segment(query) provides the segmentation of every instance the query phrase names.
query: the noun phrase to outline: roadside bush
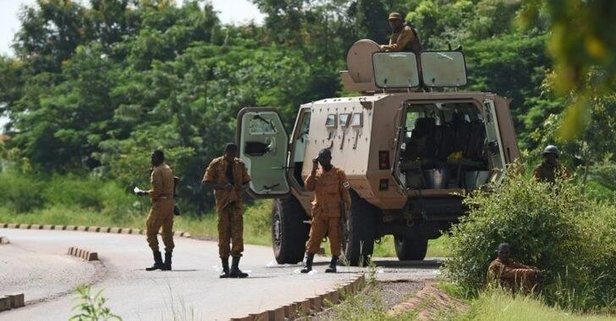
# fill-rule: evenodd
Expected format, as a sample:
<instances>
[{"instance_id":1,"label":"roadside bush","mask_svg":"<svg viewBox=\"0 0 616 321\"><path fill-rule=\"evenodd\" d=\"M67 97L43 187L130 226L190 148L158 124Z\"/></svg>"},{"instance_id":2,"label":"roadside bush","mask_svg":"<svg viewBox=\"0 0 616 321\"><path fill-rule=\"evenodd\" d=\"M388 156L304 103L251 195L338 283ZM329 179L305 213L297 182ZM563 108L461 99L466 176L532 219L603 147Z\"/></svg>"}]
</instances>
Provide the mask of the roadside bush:
<instances>
[{"instance_id":1,"label":"roadside bush","mask_svg":"<svg viewBox=\"0 0 616 321\"><path fill-rule=\"evenodd\" d=\"M485 285L487 268L491 260L495 258L495 249L500 242L511 243L514 258L523 263L536 266L545 272L546 279L543 294L546 302L575 310L595 309L608 306L616 297L616 236L615 207L587 200L581 188L572 182L558 182L554 185L540 183L523 176L510 176L491 193L477 193L467 198L466 202L471 208L469 215L453 228L450 236L451 256L444 265L444 272L467 295L476 295Z\"/></svg>"},{"instance_id":2,"label":"roadside bush","mask_svg":"<svg viewBox=\"0 0 616 321\"><path fill-rule=\"evenodd\" d=\"M100 190L102 183L99 179L91 178L83 178L68 174L64 176L54 175L45 183L45 198L49 205L53 206L62 205L68 207L77 207L97 210L101 210L103 206L101 201Z\"/></svg>"},{"instance_id":3,"label":"roadside bush","mask_svg":"<svg viewBox=\"0 0 616 321\"><path fill-rule=\"evenodd\" d=\"M44 203L43 190L43 185L34 177L17 174L10 171L0 172L0 204L10 210L16 213L24 213L43 207Z\"/></svg>"}]
</instances>

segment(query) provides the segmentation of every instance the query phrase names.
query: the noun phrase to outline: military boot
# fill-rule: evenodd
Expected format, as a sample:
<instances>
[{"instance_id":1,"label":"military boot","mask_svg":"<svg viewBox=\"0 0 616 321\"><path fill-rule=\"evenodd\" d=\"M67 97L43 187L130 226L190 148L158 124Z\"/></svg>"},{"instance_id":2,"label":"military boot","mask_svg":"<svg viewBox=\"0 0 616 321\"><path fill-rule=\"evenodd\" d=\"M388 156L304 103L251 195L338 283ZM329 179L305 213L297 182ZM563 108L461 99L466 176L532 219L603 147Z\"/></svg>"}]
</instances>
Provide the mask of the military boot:
<instances>
[{"instance_id":1,"label":"military boot","mask_svg":"<svg viewBox=\"0 0 616 321\"><path fill-rule=\"evenodd\" d=\"M221 256L221 260L223 269L220 275L220 278L228 278L229 276L229 266L228 257L226 258L222 258Z\"/></svg>"},{"instance_id":2,"label":"military boot","mask_svg":"<svg viewBox=\"0 0 616 321\"><path fill-rule=\"evenodd\" d=\"M244 278L248 277L248 274L241 271L238 266L239 265L240 257L234 257L236 256L232 257L232 266L229 275L230 278Z\"/></svg>"},{"instance_id":3,"label":"military boot","mask_svg":"<svg viewBox=\"0 0 616 321\"><path fill-rule=\"evenodd\" d=\"M306 253L305 264L301 271L301 273L307 273L311 271L314 257L314 254L310 253Z\"/></svg>"},{"instance_id":4,"label":"military boot","mask_svg":"<svg viewBox=\"0 0 616 321\"><path fill-rule=\"evenodd\" d=\"M162 259L161 252L159 251L153 251L153 254L154 262L153 266L146 268L146 271L162 270L164 266Z\"/></svg>"},{"instance_id":5,"label":"military boot","mask_svg":"<svg viewBox=\"0 0 616 321\"><path fill-rule=\"evenodd\" d=\"M162 269L160 270L164 270L167 271L172 270L172 251L166 251L165 254L165 258Z\"/></svg>"},{"instance_id":6,"label":"military boot","mask_svg":"<svg viewBox=\"0 0 616 321\"><path fill-rule=\"evenodd\" d=\"M332 257L329 268L328 268L324 271L327 273L335 273L337 272L337 268L336 268L338 260L338 256L332 256Z\"/></svg>"}]
</instances>

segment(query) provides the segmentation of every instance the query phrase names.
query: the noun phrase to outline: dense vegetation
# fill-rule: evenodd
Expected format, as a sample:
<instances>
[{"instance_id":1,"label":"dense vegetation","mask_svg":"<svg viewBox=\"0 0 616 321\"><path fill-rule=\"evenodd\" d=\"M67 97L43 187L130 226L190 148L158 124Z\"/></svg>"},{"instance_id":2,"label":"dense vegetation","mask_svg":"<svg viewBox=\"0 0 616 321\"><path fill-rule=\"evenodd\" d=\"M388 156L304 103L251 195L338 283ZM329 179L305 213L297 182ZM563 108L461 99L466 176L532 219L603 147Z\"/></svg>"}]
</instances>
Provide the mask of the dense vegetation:
<instances>
[{"instance_id":1,"label":"dense vegetation","mask_svg":"<svg viewBox=\"0 0 616 321\"><path fill-rule=\"evenodd\" d=\"M514 250L513 257L526 264L536 266L545 272L545 288L541 294L546 302L564 308L582 311L613 308L616 298L616 234L616 207L587 198L580 185L570 181L560 181L554 185L539 183L522 175L510 175L499 188L490 194L478 193L466 200L472 209L469 215L459 224L454 227L450 237L451 256L445 267L446 274L467 294L475 294L486 287L486 271L491 260L495 258L495 250L500 242L509 242Z\"/></svg>"},{"instance_id":2,"label":"dense vegetation","mask_svg":"<svg viewBox=\"0 0 616 321\"><path fill-rule=\"evenodd\" d=\"M545 50L550 19L548 14L540 14L523 29L514 28L516 17L531 10L517 2L494 0L403 0L253 1L267 15L264 25L227 26L220 23L213 8L206 1L187 1L180 5L168 0L91 0L87 5L72 0L39 1L21 12L22 26L14 40L15 57L0 57L0 112L11 118L6 130L11 139L0 147L2 158L26 172L85 175L94 175L128 188L147 181L149 153L155 148L164 148L173 167L182 178L181 194L184 207L192 213L203 213L212 207L212 197L197 184L207 162L219 154L224 143L234 139L235 115L243 106L273 106L279 109L289 127L299 103L335 95L341 92L337 72L344 68L345 51L357 39L366 37L385 42L389 31L385 18L389 10L408 12L407 19L417 26L426 49L441 49L462 44L468 60L470 89L493 91L513 99L513 110L521 146L533 150L553 140L558 116L575 95L565 98L556 97L551 90L552 66ZM611 159L616 140L610 125L614 123L614 95L603 91L588 102L593 121L590 128L567 149L587 162Z\"/></svg>"},{"instance_id":3,"label":"dense vegetation","mask_svg":"<svg viewBox=\"0 0 616 321\"><path fill-rule=\"evenodd\" d=\"M22 25L13 42L15 55L0 57L0 114L10 119L4 131L10 139L0 138L0 219L10 221L44 220L50 223L74 220L76 224L99 223L141 225L144 205L128 194L134 185L147 186L150 151L161 147L182 181L180 189L182 207L187 215L178 221L179 228L214 225L193 223L211 222L212 195L198 186L206 164L221 153L222 146L235 137L235 114L244 106L272 106L278 109L290 129L299 103L344 94L337 75L345 66L345 53L352 43L362 37L385 43L389 32L386 20L388 11L401 11L419 31L424 48L435 49L462 46L466 56L470 90L491 91L512 99L512 113L526 165L537 163L539 151L548 143L557 143L563 151L562 160L576 172L574 181L552 189L523 177L510 178L493 195L478 195L469 201L477 205L471 215L452 232L448 274L467 293L475 294L483 287L485 268L497 243L508 239L521 260L548 270L545 301L565 308L593 310L613 304L616 292L615 208L609 204L616 200L616 95L614 91L616 39L613 31L615 8L611 0L521 1L485 0L252 0L266 16L264 25L223 26L208 1L136 0L40 0L20 12ZM255 224L247 234L258 236L251 242L266 243L269 204L259 202L251 210Z\"/></svg>"}]
</instances>

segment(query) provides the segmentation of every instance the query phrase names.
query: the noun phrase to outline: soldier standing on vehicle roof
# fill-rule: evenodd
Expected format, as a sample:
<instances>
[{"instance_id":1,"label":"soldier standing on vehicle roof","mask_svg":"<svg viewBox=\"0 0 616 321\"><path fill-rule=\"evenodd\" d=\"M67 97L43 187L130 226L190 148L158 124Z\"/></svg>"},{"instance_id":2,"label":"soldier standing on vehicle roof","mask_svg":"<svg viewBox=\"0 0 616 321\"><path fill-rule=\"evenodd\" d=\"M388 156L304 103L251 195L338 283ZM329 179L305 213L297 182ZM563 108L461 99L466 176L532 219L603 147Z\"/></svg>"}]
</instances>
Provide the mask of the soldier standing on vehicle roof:
<instances>
[{"instance_id":1,"label":"soldier standing on vehicle roof","mask_svg":"<svg viewBox=\"0 0 616 321\"><path fill-rule=\"evenodd\" d=\"M533 175L536 181L543 182L554 183L558 174L564 179L568 179L571 175L567 168L559 162L559 151L557 147L553 145L548 145L544 150L542 154L544 160L539 166L535 168Z\"/></svg>"},{"instance_id":2,"label":"soldier standing on vehicle roof","mask_svg":"<svg viewBox=\"0 0 616 321\"><path fill-rule=\"evenodd\" d=\"M313 165L311 173L305 180L305 186L308 191L314 191L314 198L312 202L312 221L309 238L306 247L307 248L305 265L301 272L306 273L311 272L314 255L319 250L321 242L327 233L329 238L332 257L329 268L326 269L325 273L335 273L338 259L341 253L341 227L340 222L342 209L346 214L350 210L351 202L349 191L350 185L343 170L335 167L331 163L332 156L330 149L322 149L319 153L317 158L313 159Z\"/></svg>"},{"instance_id":3,"label":"soldier standing on vehicle roof","mask_svg":"<svg viewBox=\"0 0 616 321\"><path fill-rule=\"evenodd\" d=\"M202 184L207 185L212 185L214 190L218 219L219 253L221 259L223 270L219 278L244 278L249 275L240 270L238 266L241 257L244 250L243 237L243 211L242 192L248 185L251 179L247 171L245 164L237 157L238 153L238 148L236 144L229 143L225 146L224 155L211 161L205 172L202 180ZM232 266L229 270L229 265L228 258L230 254L232 257Z\"/></svg>"},{"instance_id":4,"label":"soldier standing on vehicle roof","mask_svg":"<svg viewBox=\"0 0 616 321\"><path fill-rule=\"evenodd\" d=\"M165 162L164 154L162 150L155 150L151 156L152 171L150 179L152 188L147 191L140 190L135 193L139 195L147 195L151 196L152 206L146 222L146 234L148 243L153 252L154 262L153 266L146 268L147 271L160 270L172 270L172 252L174 248L173 233L174 205L175 205L173 197L174 191L174 176L170 167ZM165 259L163 263L162 259L157 236L157 235L162 226L162 239L165 246Z\"/></svg>"},{"instance_id":5,"label":"soldier standing on vehicle roof","mask_svg":"<svg viewBox=\"0 0 616 321\"><path fill-rule=\"evenodd\" d=\"M388 45L381 45L381 50L395 52L413 52L417 55L422 51L422 47L416 29L407 24L405 24L400 13L396 12L389 13L388 21L392 31Z\"/></svg>"}]
</instances>

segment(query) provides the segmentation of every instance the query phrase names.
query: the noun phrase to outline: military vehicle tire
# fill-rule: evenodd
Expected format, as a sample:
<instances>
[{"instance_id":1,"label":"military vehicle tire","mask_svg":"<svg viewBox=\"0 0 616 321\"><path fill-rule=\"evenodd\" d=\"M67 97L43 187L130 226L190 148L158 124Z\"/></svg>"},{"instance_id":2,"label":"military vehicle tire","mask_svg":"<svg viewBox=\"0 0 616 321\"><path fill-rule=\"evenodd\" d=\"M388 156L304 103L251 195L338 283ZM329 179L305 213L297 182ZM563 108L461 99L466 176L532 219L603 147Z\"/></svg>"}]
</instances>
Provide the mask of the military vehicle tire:
<instances>
[{"instance_id":1,"label":"military vehicle tire","mask_svg":"<svg viewBox=\"0 0 616 321\"><path fill-rule=\"evenodd\" d=\"M305 244L308 238L309 225L303 222L308 219L304 210L295 197L291 195L285 198L274 200L272 212L272 241L275 259L280 264L295 264L303 260L305 249Z\"/></svg>"},{"instance_id":2,"label":"military vehicle tire","mask_svg":"<svg viewBox=\"0 0 616 321\"><path fill-rule=\"evenodd\" d=\"M399 260L423 260L426 256L428 244L428 240L422 239L415 239L396 236L394 241L396 253Z\"/></svg>"},{"instance_id":3,"label":"military vehicle tire","mask_svg":"<svg viewBox=\"0 0 616 321\"><path fill-rule=\"evenodd\" d=\"M375 220L376 218L374 206L363 199L354 191L350 189L351 201L352 199L351 209L351 213L347 219L347 232L344 237L345 242L344 246L344 255L349 265L354 266L366 265L369 261L374 249L375 229Z\"/></svg>"}]
</instances>

